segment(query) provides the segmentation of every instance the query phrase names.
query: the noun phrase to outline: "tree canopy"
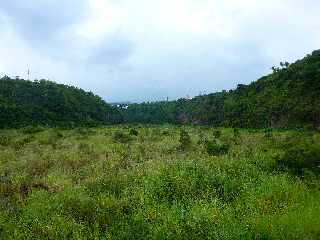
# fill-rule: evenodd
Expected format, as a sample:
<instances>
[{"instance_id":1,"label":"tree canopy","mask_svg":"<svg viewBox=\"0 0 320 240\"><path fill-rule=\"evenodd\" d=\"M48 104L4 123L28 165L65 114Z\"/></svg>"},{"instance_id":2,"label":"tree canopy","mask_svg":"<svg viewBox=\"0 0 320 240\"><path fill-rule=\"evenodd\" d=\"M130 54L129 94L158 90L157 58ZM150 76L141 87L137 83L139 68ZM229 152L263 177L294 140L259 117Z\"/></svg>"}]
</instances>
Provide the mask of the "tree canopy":
<instances>
[{"instance_id":1,"label":"tree canopy","mask_svg":"<svg viewBox=\"0 0 320 240\"><path fill-rule=\"evenodd\" d=\"M90 92L87 92L81 89L60 84L45 80L35 81L30 81L15 79L11 79L7 77L0 78L0 127L18 127L28 125L59 126L90 126L100 124L116 123L121 122L121 116L118 110L112 107L99 97Z\"/></svg>"},{"instance_id":2,"label":"tree canopy","mask_svg":"<svg viewBox=\"0 0 320 240\"><path fill-rule=\"evenodd\" d=\"M121 110L124 118L124 121L128 123L180 123L209 124L219 126L227 126L252 128L275 127L279 128L298 127L309 125L320 128L320 50L318 50L292 64L280 62L280 67L273 67L273 73L247 85L239 84L235 90L224 91L203 96L198 96L191 100L184 99L180 99L176 101L135 104L131 105L126 109Z\"/></svg>"}]
</instances>

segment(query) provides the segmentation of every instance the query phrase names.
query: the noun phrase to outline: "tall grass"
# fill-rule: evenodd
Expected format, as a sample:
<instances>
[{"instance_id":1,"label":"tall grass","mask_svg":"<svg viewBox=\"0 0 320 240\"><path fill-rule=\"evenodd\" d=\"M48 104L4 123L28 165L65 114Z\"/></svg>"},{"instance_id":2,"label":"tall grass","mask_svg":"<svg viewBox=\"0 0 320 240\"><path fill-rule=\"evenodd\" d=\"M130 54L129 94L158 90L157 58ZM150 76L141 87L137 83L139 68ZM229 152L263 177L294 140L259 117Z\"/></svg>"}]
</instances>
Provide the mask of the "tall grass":
<instances>
[{"instance_id":1,"label":"tall grass","mask_svg":"<svg viewBox=\"0 0 320 240\"><path fill-rule=\"evenodd\" d=\"M186 126L182 129L178 126L163 125L165 126L125 126L71 130L55 129L26 129L0 131L0 239L320 239L320 184L318 172L315 165L309 166L310 154L318 157L319 135L301 134L291 131L251 131L236 129L216 129ZM297 152L287 147L298 138L299 142L308 142ZM296 165L294 153L299 157ZM313 147L307 152L310 143Z\"/></svg>"}]
</instances>

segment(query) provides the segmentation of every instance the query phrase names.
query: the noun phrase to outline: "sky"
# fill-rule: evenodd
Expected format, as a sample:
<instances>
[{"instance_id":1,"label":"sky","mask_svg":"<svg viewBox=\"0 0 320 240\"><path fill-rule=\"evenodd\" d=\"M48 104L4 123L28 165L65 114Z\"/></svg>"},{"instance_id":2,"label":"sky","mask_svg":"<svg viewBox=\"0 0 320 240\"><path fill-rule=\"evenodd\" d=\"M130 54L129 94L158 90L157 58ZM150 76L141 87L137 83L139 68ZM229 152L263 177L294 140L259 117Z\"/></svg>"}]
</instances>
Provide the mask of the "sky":
<instances>
[{"instance_id":1,"label":"sky","mask_svg":"<svg viewBox=\"0 0 320 240\"><path fill-rule=\"evenodd\" d=\"M169 100L235 88L239 84L247 84L271 72L270 67L279 65L280 61L292 62L320 48L320 0L314 0L96 0L3 0L0 5L0 76L20 76L25 79L30 68L30 79L49 79L53 81L79 87L99 95L108 102L119 102L128 101L135 102L165 100L168 96Z\"/></svg>"}]
</instances>

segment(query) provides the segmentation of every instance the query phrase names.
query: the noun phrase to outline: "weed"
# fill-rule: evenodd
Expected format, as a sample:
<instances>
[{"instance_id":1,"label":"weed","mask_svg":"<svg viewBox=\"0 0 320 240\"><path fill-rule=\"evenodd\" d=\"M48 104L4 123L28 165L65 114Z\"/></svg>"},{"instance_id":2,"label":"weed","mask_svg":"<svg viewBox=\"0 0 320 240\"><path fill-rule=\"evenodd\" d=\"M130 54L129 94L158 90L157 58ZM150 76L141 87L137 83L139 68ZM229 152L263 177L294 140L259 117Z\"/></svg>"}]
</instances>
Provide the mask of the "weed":
<instances>
[{"instance_id":1,"label":"weed","mask_svg":"<svg viewBox=\"0 0 320 240\"><path fill-rule=\"evenodd\" d=\"M120 131L116 131L113 135L113 139L115 142L122 143L127 143L131 141L131 137L128 135Z\"/></svg>"},{"instance_id":2,"label":"weed","mask_svg":"<svg viewBox=\"0 0 320 240\"><path fill-rule=\"evenodd\" d=\"M0 134L0 145L2 146L6 146L10 145L11 141L11 138L9 136L2 134Z\"/></svg>"},{"instance_id":3,"label":"weed","mask_svg":"<svg viewBox=\"0 0 320 240\"><path fill-rule=\"evenodd\" d=\"M217 129L214 129L212 133L214 138L219 139L221 136L222 135L221 130Z\"/></svg>"},{"instance_id":4,"label":"weed","mask_svg":"<svg viewBox=\"0 0 320 240\"><path fill-rule=\"evenodd\" d=\"M139 132L135 129L130 129L129 134L131 136L138 136L139 134Z\"/></svg>"},{"instance_id":5,"label":"weed","mask_svg":"<svg viewBox=\"0 0 320 240\"><path fill-rule=\"evenodd\" d=\"M304 141L302 142L297 142L293 144L285 150L283 156L277 158L277 165L283 168L287 168L294 173L302 176L305 170L309 170L318 173L320 172L320 145Z\"/></svg>"},{"instance_id":6,"label":"weed","mask_svg":"<svg viewBox=\"0 0 320 240\"><path fill-rule=\"evenodd\" d=\"M180 131L180 135L179 144L180 142L179 148L180 150L185 151L189 149L190 149L191 145L191 140L190 136L187 131L183 129L183 130Z\"/></svg>"},{"instance_id":7,"label":"weed","mask_svg":"<svg viewBox=\"0 0 320 240\"><path fill-rule=\"evenodd\" d=\"M230 148L230 146L226 143L222 143L222 142L215 139L216 140L211 141L207 141L205 145L206 145L206 149L207 153L211 156L218 156L222 155L227 154Z\"/></svg>"}]
</instances>

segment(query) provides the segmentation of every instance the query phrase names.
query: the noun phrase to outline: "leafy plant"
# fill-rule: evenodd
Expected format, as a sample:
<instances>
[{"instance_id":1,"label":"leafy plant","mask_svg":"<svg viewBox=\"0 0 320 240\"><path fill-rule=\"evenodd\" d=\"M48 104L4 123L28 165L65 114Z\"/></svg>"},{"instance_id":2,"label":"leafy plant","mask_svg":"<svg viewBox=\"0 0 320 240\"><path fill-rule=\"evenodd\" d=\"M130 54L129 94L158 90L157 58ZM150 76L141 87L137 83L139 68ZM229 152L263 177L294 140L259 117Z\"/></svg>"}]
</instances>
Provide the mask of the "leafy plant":
<instances>
[{"instance_id":1,"label":"leafy plant","mask_svg":"<svg viewBox=\"0 0 320 240\"><path fill-rule=\"evenodd\" d=\"M206 144L205 143L207 153L211 156L218 156L222 155L227 154L230 148L230 146L226 143L222 143L222 142L215 139L216 140L211 141L207 141Z\"/></svg>"},{"instance_id":2,"label":"leafy plant","mask_svg":"<svg viewBox=\"0 0 320 240\"><path fill-rule=\"evenodd\" d=\"M3 146L8 146L11 142L11 138L8 136L4 134L0 134L0 145Z\"/></svg>"},{"instance_id":3,"label":"leafy plant","mask_svg":"<svg viewBox=\"0 0 320 240\"><path fill-rule=\"evenodd\" d=\"M135 129L130 129L129 134L131 136L138 136L139 134L139 132Z\"/></svg>"},{"instance_id":4,"label":"leafy plant","mask_svg":"<svg viewBox=\"0 0 320 240\"><path fill-rule=\"evenodd\" d=\"M296 174L300 175L304 175L305 170L309 170L319 174L320 170L320 145L312 143L305 141L301 141L303 142L298 142L294 143L287 147L283 156L277 157L276 161L278 166L282 168L287 169Z\"/></svg>"},{"instance_id":5,"label":"leafy plant","mask_svg":"<svg viewBox=\"0 0 320 240\"><path fill-rule=\"evenodd\" d=\"M217 139L219 139L221 136L222 135L221 130L215 129L213 131L213 137Z\"/></svg>"},{"instance_id":6,"label":"leafy plant","mask_svg":"<svg viewBox=\"0 0 320 240\"><path fill-rule=\"evenodd\" d=\"M131 139L130 136L120 131L116 131L113 135L113 139L115 142L122 143L126 143L130 142Z\"/></svg>"},{"instance_id":7,"label":"leafy plant","mask_svg":"<svg viewBox=\"0 0 320 240\"><path fill-rule=\"evenodd\" d=\"M191 146L191 140L190 136L187 131L183 129L183 130L180 131L180 137L179 141L180 145L179 144L179 149L184 151L189 149Z\"/></svg>"},{"instance_id":8,"label":"leafy plant","mask_svg":"<svg viewBox=\"0 0 320 240\"><path fill-rule=\"evenodd\" d=\"M28 127L24 127L22 131L23 131L24 134L32 134L40 132L44 130L44 128L39 126L26 126Z\"/></svg>"}]
</instances>

